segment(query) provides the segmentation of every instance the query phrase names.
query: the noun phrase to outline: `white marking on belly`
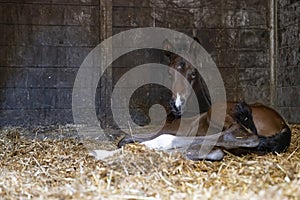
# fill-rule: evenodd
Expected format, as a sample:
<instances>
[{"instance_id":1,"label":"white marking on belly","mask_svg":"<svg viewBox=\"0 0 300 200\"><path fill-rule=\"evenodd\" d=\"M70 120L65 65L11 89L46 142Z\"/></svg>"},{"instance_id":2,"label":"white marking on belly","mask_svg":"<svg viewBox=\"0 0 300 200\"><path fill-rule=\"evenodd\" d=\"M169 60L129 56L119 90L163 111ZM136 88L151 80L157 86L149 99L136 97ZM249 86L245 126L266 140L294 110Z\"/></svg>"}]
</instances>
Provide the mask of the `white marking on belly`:
<instances>
[{"instance_id":1,"label":"white marking on belly","mask_svg":"<svg viewBox=\"0 0 300 200\"><path fill-rule=\"evenodd\" d=\"M175 103L175 105L178 109L181 105L181 99L179 94L178 92L176 98Z\"/></svg>"}]
</instances>

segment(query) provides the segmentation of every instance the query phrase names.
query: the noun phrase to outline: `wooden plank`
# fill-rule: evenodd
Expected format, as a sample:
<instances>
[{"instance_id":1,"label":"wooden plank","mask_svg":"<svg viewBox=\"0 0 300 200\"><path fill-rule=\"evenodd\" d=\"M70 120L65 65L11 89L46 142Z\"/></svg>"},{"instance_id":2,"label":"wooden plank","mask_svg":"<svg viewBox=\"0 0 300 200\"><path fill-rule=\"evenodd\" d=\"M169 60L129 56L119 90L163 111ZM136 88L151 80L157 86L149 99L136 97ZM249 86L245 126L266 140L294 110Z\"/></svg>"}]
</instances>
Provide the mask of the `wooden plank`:
<instances>
[{"instance_id":1,"label":"wooden plank","mask_svg":"<svg viewBox=\"0 0 300 200\"><path fill-rule=\"evenodd\" d=\"M46 46L2 46L1 49L0 60L1 66L30 67L36 66L37 67L62 67L66 66L71 67L79 67L93 47L68 47Z\"/></svg>"},{"instance_id":2,"label":"wooden plank","mask_svg":"<svg viewBox=\"0 0 300 200\"><path fill-rule=\"evenodd\" d=\"M101 118L102 123L101 124L102 128L108 127L110 126L109 122L111 118L109 110L110 110L111 104L110 99L112 92L112 71L111 67L107 68L105 74L101 77L100 82L100 106L100 111L99 115L102 119ZM100 18L99 16L100 36L100 40L101 42L107 38L112 36L112 0L99 0L99 12ZM112 55L112 51L106 55L105 56L110 60ZM104 57L103 63L106 67L108 64L105 58ZM111 50L111 47L107 47L110 48Z\"/></svg>"},{"instance_id":3,"label":"wooden plank","mask_svg":"<svg viewBox=\"0 0 300 200\"><path fill-rule=\"evenodd\" d=\"M95 46L99 41L99 37L98 35L99 31L99 27L93 26L53 26L19 25L12 25L0 24L0 46L10 46L14 45L23 46L33 46L31 45L40 46L68 46L77 47L84 46L82 47L91 46Z\"/></svg>"},{"instance_id":4,"label":"wooden plank","mask_svg":"<svg viewBox=\"0 0 300 200\"><path fill-rule=\"evenodd\" d=\"M77 6L86 5L98 5L99 1L97 0L26 0L24 3L24 0L0 0L0 3L7 3L24 4L48 4L57 5L55 4L64 5L79 5Z\"/></svg>"},{"instance_id":5,"label":"wooden plank","mask_svg":"<svg viewBox=\"0 0 300 200\"><path fill-rule=\"evenodd\" d=\"M87 6L57 5L46 5L24 4L7 4L1 3L0 10L0 23L7 24L23 24L46 25L84 25L93 26L98 25L98 10L98 6Z\"/></svg>"},{"instance_id":6,"label":"wooden plank","mask_svg":"<svg viewBox=\"0 0 300 200\"><path fill-rule=\"evenodd\" d=\"M128 8L120 7L114 7L112 12L113 16L113 27L145 27L152 26L153 22L151 15L152 8L136 8L126 7Z\"/></svg>"},{"instance_id":7,"label":"wooden plank","mask_svg":"<svg viewBox=\"0 0 300 200\"><path fill-rule=\"evenodd\" d=\"M138 8L145 7L149 7L150 5L150 0L113 0L113 7L117 7L115 6L121 7L119 6L124 7L140 7Z\"/></svg>"}]
</instances>

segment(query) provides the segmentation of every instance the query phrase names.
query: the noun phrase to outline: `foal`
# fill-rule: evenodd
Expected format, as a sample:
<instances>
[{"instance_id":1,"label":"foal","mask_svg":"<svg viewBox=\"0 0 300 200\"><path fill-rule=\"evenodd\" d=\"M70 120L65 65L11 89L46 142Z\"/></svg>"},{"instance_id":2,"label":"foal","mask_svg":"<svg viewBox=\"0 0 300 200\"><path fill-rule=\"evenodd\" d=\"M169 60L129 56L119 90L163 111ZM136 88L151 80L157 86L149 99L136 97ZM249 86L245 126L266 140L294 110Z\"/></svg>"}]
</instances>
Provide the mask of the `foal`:
<instances>
[{"instance_id":1,"label":"foal","mask_svg":"<svg viewBox=\"0 0 300 200\"><path fill-rule=\"evenodd\" d=\"M135 142L141 142L150 147L167 150L177 148L188 147L183 151L186 157L193 160L203 159L212 160L221 160L224 155L223 148L236 155L251 153L263 154L271 152L283 152L288 148L291 140L291 131L284 119L273 109L264 105L257 103L249 105L244 102L235 102L217 103L212 105L207 112L188 118L180 118L185 111L186 105L191 94L192 89L196 92L198 100L201 99L205 103L210 104L210 100L200 75L196 69L183 58L170 52L168 56L170 60L169 67L174 69L184 77L192 87L187 87L185 81L174 73L174 70L170 70L172 78L172 88L173 94L170 103L173 118L166 123L162 130L155 134L147 134L132 136L127 135L118 144L119 147L125 144ZM209 136L205 136L210 124L217 127L221 126L217 120L211 123L211 109L224 110L224 106L226 111L225 123L223 124L222 131ZM178 129L180 122L192 129L197 128L196 133L196 137L182 137L190 135L188 133L181 133ZM201 155L198 153L201 145L215 145L214 149L206 155ZM172 47L170 43L165 43L165 50L170 51ZM192 42L190 49L195 46Z\"/></svg>"}]
</instances>

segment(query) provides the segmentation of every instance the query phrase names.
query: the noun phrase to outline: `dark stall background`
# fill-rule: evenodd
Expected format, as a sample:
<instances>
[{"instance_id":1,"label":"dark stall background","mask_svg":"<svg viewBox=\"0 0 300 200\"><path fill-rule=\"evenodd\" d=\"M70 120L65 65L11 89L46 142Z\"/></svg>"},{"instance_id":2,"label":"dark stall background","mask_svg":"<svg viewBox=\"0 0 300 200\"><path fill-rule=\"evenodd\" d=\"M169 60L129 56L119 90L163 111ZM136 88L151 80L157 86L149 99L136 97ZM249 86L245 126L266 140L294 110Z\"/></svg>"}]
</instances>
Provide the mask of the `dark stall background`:
<instances>
[{"instance_id":1,"label":"dark stall background","mask_svg":"<svg viewBox=\"0 0 300 200\"><path fill-rule=\"evenodd\" d=\"M300 82L299 78L300 70L300 19L300 1L284 0L271 0L267 1L253 0L204 0L198 1L188 0L44 0L0 0L0 126L15 125L43 125L72 123L72 89L77 72L81 64L90 51L106 38L121 31L139 27L155 26L168 28L183 32L190 36L196 35L205 49L211 54L221 73L225 83L228 100L237 100L244 97L247 102L254 102L258 101L276 108L290 123L300 123ZM98 114L104 122L104 127L112 124L109 95L119 77L133 67L145 63L153 62L166 63L161 51L145 49L140 51L132 52L118 59L102 78L97 91L97 104ZM137 91L135 96L140 98L135 108L141 111L154 103L166 104L169 94L164 92L163 87L147 85ZM142 111L134 116L143 122L143 117Z\"/></svg>"}]
</instances>

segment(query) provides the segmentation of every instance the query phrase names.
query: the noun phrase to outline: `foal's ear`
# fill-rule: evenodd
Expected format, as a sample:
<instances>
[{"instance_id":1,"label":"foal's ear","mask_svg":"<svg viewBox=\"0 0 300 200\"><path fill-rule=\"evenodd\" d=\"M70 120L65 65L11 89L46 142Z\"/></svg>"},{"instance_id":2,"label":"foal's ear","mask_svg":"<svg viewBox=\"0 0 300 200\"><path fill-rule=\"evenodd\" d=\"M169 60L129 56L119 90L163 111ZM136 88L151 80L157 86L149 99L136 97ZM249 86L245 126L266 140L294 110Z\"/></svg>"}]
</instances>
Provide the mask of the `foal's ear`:
<instances>
[{"instance_id":1,"label":"foal's ear","mask_svg":"<svg viewBox=\"0 0 300 200\"><path fill-rule=\"evenodd\" d=\"M190 53L196 50L197 47L200 43L199 39L197 37L193 37L194 40L193 41L190 45L189 53L190 51Z\"/></svg>"},{"instance_id":2,"label":"foal's ear","mask_svg":"<svg viewBox=\"0 0 300 200\"><path fill-rule=\"evenodd\" d=\"M166 38L163 42L163 49L167 51L173 51L174 48L170 41L167 39Z\"/></svg>"},{"instance_id":3,"label":"foal's ear","mask_svg":"<svg viewBox=\"0 0 300 200\"><path fill-rule=\"evenodd\" d=\"M163 41L163 50L165 50L165 54L170 60L174 54L175 53L171 53L174 51L174 47L173 46L169 41L170 40L166 39Z\"/></svg>"}]
</instances>

